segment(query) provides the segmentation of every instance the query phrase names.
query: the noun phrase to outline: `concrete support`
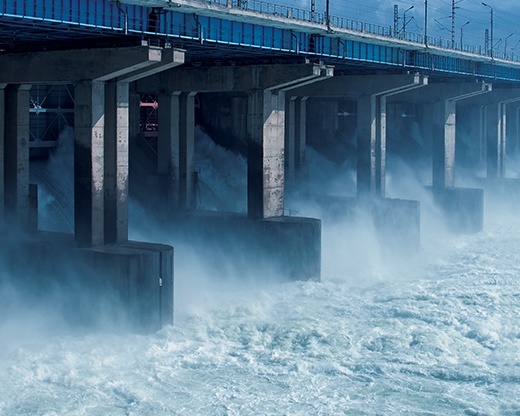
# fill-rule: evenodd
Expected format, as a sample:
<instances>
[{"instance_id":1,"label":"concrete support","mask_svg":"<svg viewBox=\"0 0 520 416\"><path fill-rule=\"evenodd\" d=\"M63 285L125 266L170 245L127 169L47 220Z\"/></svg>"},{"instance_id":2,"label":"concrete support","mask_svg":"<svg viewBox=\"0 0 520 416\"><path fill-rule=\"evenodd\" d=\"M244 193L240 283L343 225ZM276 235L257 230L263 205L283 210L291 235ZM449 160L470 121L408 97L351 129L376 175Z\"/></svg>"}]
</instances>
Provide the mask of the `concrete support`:
<instances>
[{"instance_id":1,"label":"concrete support","mask_svg":"<svg viewBox=\"0 0 520 416\"><path fill-rule=\"evenodd\" d=\"M414 92L406 94L400 98L413 102L422 103L425 107L424 114L426 131L431 130L433 172L432 173L432 183L434 188L438 189L451 188L455 186L455 150L456 128L456 106L457 102L491 92L491 85L484 83L468 83L466 84L430 84L427 89L427 94Z\"/></svg>"},{"instance_id":2,"label":"concrete support","mask_svg":"<svg viewBox=\"0 0 520 416\"><path fill-rule=\"evenodd\" d=\"M135 140L137 140L140 134L140 95L135 92L134 84L130 84L129 99L129 140L131 144Z\"/></svg>"},{"instance_id":3,"label":"concrete support","mask_svg":"<svg viewBox=\"0 0 520 416\"><path fill-rule=\"evenodd\" d=\"M456 100L445 100L432 104L431 111L427 111L432 119L433 123L432 128L433 137L432 146L432 183L434 188L439 188L454 187L455 179L454 175L455 163L455 145L456 113Z\"/></svg>"},{"instance_id":4,"label":"concrete support","mask_svg":"<svg viewBox=\"0 0 520 416\"><path fill-rule=\"evenodd\" d=\"M380 197L384 197L385 193L386 158L386 101L388 97L427 85L429 78L414 74L405 75L373 76L352 76L334 77L319 84L302 87L291 91L292 96L304 96L350 98L356 99L358 107L357 112L357 189L358 195L368 195Z\"/></svg>"},{"instance_id":5,"label":"concrete support","mask_svg":"<svg viewBox=\"0 0 520 416\"><path fill-rule=\"evenodd\" d=\"M42 277L51 281L51 287L62 278L60 271L65 271L64 283L71 284L72 279L68 272L74 268L78 270L79 287L85 288L84 295L93 294L94 300L85 311L88 315L103 303L104 297L110 300L107 304L121 306L134 328L141 330L158 330L162 325L173 323L173 248L165 246L128 242L129 110L130 103L129 84L138 79L183 63L185 52L172 49L152 48L144 45L134 48L103 49L92 51L70 51L0 56L0 78L17 85L2 84L0 90L0 140L3 148L5 129L5 167L2 160L2 174L5 170L5 205L20 223L28 223L29 201L29 89L25 84L32 80L36 83L70 83L75 85L74 94L75 107L74 116L75 133L74 144L74 243L57 241L62 237L51 237L51 241L35 242L35 248L48 264L49 257L65 267L61 270L52 269L52 277ZM42 276L46 270L39 270L38 277ZM2 186L0 193L3 200L4 190Z\"/></svg>"},{"instance_id":6,"label":"concrete support","mask_svg":"<svg viewBox=\"0 0 520 416\"><path fill-rule=\"evenodd\" d=\"M159 175L166 175L170 180L169 189L170 201L174 209L182 210L194 208L194 200L193 160L194 152L194 98L197 93L175 91L167 94L163 93L159 94L159 107L158 168Z\"/></svg>"},{"instance_id":7,"label":"concrete support","mask_svg":"<svg viewBox=\"0 0 520 416\"><path fill-rule=\"evenodd\" d=\"M485 107L485 126L486 148L486 155L487 177L490 179L502 178L503 174L503 162L501 152L502 145L501 140L501 133L500 135L501 128L500 124L501 120L500 113L500 104L495 104L493 105L489 105Z\"/></svg>"},{"instance_id":8,"label":"concrete support","mask_svg":"<svg viewBox=\"0 0 520 416\"><path fill-rule=\"evenodd\" d=\"M78 83L75 88L75 127L74 150L74 173L75 239L80 246L100 245L104 243L104 166L105 86L103 81L89 81Z\"/></svg>"},{"instance_id":9,"label":"concrete support","mask_svg":"<svg viewBox=\"0 0 520 416\"><path fill-rule=\"evenodd\" d=\"M305 151L307 136L306 128L307 114L307 103L308 97L291 97L286 101L285 142L285 175L287 179L294 179L301 171L305 163Z\"/></svg>"},{"instance_id":10,"label":"concrete support","mask_svg":"<svg viewBox=\"0 0 520 416\"><path fill-rule=\"evenodd\" d=\"M104 154L105 158L104 169L104 242L111 244L122 243L128 241L128 186L129 164L129 84L125 82L118 82L114 81L106 83L105 90L105 133Z\"/></svg>"},{"instance_id":11,"label":"concrete support","mask_svg":"<svg viewBox=\"0 0 520 416\"><path fill-rule=\"evenodd\" d=\"M386 170L386 105L388 97L407 92L427 85L428 79L416 75L413 79L391 80L385 89L381 86L379 91L373 90L369 93L363 93L358 98L357 118L358 122L357 159L357 188L358 196L369 195L385 198Z\"/></svg>"},{"instance_id":12,"label":"concrete support","mask_svg":"<svg viewBox=\"0 0 520 416\"><path fill-rule=\"evenodd\" d=\"M248 133L249 137L248 144L248 216L257 219L283 216L284 210L284 165L285 95L284 91L260 90L251 90L248 96Z\"/></svg>"},{"instance_id":13,"label":"concrete support","mask_svg":"<svg viewBox=\"0 0 520 416\"><path fill-rule=\"evenodd\" d=\"M4 152L5 174L5 208L7 218L13 221L23 228L27 228L30 222L29 217L29 97L30 85L8 85L5 90L5 133Z\"/></svg>"},{"instance_id":14,"label":"concrete support","mask_svg":"<svg viewBox=\"0 0 520 416\"><path fill-rule=\"evenodd\" d=\"M479 189L469 189L455 188L455 161L456 139L456 104L461 101L491 93L491 85L483 83L469 83L467 84L432 84L428 86L427 94L409 94L405 99L425 104L424 111L425 117L430 118L432 135L432 191L436 201L444 211L447 223L451 230L457 232L479 232L483 226L483 191Z\"/></svg>"},{"instance_id":15,"label":"concrete support","mask_svg":"<svg viewBox=\"0 0 520 416\"><path fill-rule=\"evenodd\" d=\"M487 101L476 101L476 105L480 104L482 109L483 155L486 163L487 175L489 179L505 178L506 166L507 127L507 108L508 104L520 101L520 90L516 89L510 89L506 90L496 89Z\"/></svg>"},{"instance_id":16,"label":"concrete support","mask_svg":"<svg viewBox=\"0 0 520 416\"><path fill-rule=\"evenodd\" d=\"M162 121L175 105L172 103L168 104L168 95L173 98L177 91L210 92L229 92L246 93L248 97L247 141L248 145L248 215L252 218L268 218L283 216L285 102L285 91L318 81L332 76L332 68L309 64L291 65L248 66L177 69L136 83L138 90L143 92L158 91L164 92L162 99L170 109L159 109ZM175 143L171 137L175 136L177 127L174 120L170 121L166 120L166 128L160 127L161 153L167 153L159 162L159 174L167 174L170 164L166 157L176 158ZM161 128L167 134L170 138L163 135ZM179 189L179 201L183 191ZM173 149L166 148L173 143ZM185 189L191 189L188 182ZM185 167L188 168L189 156ZM187 206L190 204L186 196Z\"/></svg>"}]
</instances>

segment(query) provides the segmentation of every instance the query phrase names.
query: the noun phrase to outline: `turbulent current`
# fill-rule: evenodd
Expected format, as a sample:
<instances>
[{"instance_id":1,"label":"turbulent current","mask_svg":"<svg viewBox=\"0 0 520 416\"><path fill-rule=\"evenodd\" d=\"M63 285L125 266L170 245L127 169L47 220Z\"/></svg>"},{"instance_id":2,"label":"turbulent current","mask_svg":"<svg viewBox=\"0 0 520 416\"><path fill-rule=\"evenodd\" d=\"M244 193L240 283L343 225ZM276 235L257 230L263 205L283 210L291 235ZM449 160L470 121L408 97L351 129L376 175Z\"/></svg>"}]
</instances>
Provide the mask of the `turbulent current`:
<instances>
[{"instance_id":1,"label":"turbulent current","mask_svg":"<svg viewBox=\"0 0 520 416\"><path fill-rule=\"evenodd\" d=\"M442 247L426 245L417 259L390 268L374 266L336 273L332 264L325 264L322 281L249 286L220 285L185 275L178 277L178 308L183 308L174 325L149 336L107 333L68 335L35 329L37 336L20 336L15 330L4 327L0 344L0 415L404 415L520 415L520 221L509 220L490 224L478 235L444 237Z\"/></svg>"},{"instance_id":2,"label":"turbulent current","mask_svg":"<svg viewBox=\"0 0 520 416\"><path fill-rule=\"evenodd\" d=\"M458 236L440 233L437 227L425 227L420 254L395 259L374 249L366 228L356 230L323 224L322 282L252 283L248 276L212 276L210 271L200 269L192 251L176 246L175 324L151 335L133 335L109 330L85 333L67 328L51 309L24 307L20 316L0 320L0 415L432 415L520 415L520 218L516 215L497 215L497 210L488 205L485 230L479 234Z\"/></svg>"}]
</instances>

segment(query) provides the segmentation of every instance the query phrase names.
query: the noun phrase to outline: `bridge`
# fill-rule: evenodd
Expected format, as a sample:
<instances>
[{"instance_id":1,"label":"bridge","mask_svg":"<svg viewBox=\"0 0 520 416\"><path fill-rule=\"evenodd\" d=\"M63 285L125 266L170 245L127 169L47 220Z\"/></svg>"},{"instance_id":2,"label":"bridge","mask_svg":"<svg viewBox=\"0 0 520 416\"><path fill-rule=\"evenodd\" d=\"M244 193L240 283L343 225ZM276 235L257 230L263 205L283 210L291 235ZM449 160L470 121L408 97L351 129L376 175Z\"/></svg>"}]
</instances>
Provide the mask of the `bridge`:
<instances>
[{"instance_id":1,"label":"bridge","mask_svg":"<svg viewBox=\"0 0 520 416\"><path fill-rule=\"evenodd\" d=\"M320 279L321 219L288 216L285 204L286 187L305 181L305 150L309 145L339 163L350 159L357 172L354 196L316 196L323 209L323 221L331 211L347 216L360 208L371 213L386 244L397 244L414 251L420 243L420 201L386 198L387 152L410 153L409 118L412 113L422 136L421 154L426 154L432 166L430 190L451 225L467 233L483 228L483 189L456 188L456 159L485 172L489 180L505 182L508 158L519 142L520 62L517 57L414 33L256 0L39 0L0 0L0 122L1 162L0 215L5 226L4 254L14 260L12 267L20 275L28 268L66 280L71 269L90 270L80 277L92 287L115 291L124 307L135 312L130 319L139 328L155 329L173 321L173 248L167 245L128 241L128 195L133 192L168 231L195 245L202 240L220 241L228 254L246 243L251 263L261 256L275 272L293 279ZM195 123L214 136L214 140L247 158L247 205L242 213L200 212L196 202L200 182L194 164ZM73 128L73 195L71 229L51 233L38 230L38 188L32 181L57 189L56 180L44 175L40 161L59 145L58 136L66 126Z\"/></svg>"}]
</instances>

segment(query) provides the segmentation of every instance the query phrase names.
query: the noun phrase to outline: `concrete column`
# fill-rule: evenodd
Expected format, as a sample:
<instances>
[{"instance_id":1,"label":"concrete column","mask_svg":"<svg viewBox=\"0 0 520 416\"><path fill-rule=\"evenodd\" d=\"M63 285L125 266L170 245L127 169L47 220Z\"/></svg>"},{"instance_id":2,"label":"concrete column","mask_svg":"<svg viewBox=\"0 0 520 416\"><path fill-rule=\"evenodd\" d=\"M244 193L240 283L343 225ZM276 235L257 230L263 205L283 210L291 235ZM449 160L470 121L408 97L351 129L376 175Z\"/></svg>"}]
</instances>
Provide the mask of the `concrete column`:
<instances>
[{"instance_id":1,"label":"concrete column","mask_svg":"<svg viewBox=\"0 0 520 416\"><path fill-rule=\"evenodd\" d=\"M284 167L285 93L281 91L263 90L259 89L249 91L248 98L248 214L250 218L268 218L284 216Z\"/></svg>"},{"instance_id":2,"label":"concrete column","mask_svg":"<svg viewBox=\"0 0 520 416\"><path fill-rule=\"evenodd\" d=\"M429 113L433 123L432 160L433 167L432 178L433 187L438 188L454 187L455 152L456 108L456 100L441 100L431 105Z\"/></svg>"},{"instance_id":3,"label":"concrete column","mask_svg":"<svg viewBox=\"0 0 520 416\"><path fill-rule=\"evenodd\" d=\"M369 193L373 193L375 189L376 143L376 125L377 121L376 116L376 97L368 94L362 94L357 101L357 192L359 196Z\"/></svg>"},{"instance_id":4,"label":"concrete column","mask_svg":"<svg viewBox=\"0 0 520 416\"><path fill-rule=\"evenodd\" d=\"M7 216L24 228L29 227L29 95L30 85L10 85L5 88L5 128L4 157L5 169L4 173L5 185L5 208Z\"/></svg>"},{"instance_id":5,"label":"concrete column","mask_svg":"<svg viewBox=\"0 0 520 416\"><path fill-rule=\"evenodd\" d=\"M306 130L306 111L307 97L291 97L286 102L285 137L285 174L287 178L294 179L300 173L305 162Z\"/></svg>"},{"instance_id":6,"label":"concrete column","mask_svg":"<svg viewBox=\"0 0 520 416\"><path fill-rule=\"evenodd\" d=\"M170 193L170 201L174 207L178 207L179 201L180 173L178 169L179 165L179 121L178 117L174 117L175 112L178 112L179 93L160 93L158 96L158 121L159 125L158 132L158 145L157 164L158 174L170 177L169 195Z\"/></svg>"},{"instance_id":7,"label":"concrete column","mask_svg":"<svg viewBox=\"0 0 520 416\"><path fill-rule=\"evenodd\" d=\"M428 148L428 149L432 149L433 137L433 118L431 115L431 108L427 105L420 106L422 110L421 125L421 133L423 138L424 146Z\"/></svg>"},{"instance_id":8,"label":"concrete column","mask_svg":"<svg viewBox=\"0 0 520 416\"><path fill-rule=\"evenodd\" d=\"M128 185L129 163L129 84L125 82L107 82L105 90L105 139L104 150L105 154L104 167L104 242L110 244L125 243L128 239Z\"/></svg>"},{"instance_id":9,"label":"concrete column","mask_svg":"<svg viewBox=\"0 0 520 416\"><path fill-rule=\"evenodd\" d=\"M387 121L386 114L386 109L387 97L383 95L376 100L376 113L378 116L376 124L376 132L375 155L376 162L375 171L375 194L385 198L386 184L386 125Z\"/></svg>"},{"instance_id":10,"label":"concrete column","mask_svg":"<svg viewBox=\"0 0 520 416\"><path fill-rule=\"evenodd\" d=\"M296 107L296 101L299 97L290 97L286 103L285 139L285 175L288 180L293 180L295 176L295 146L297 125L296 118L297 120Z\"/></svg>"},{"instance_id":11,"label":"concrete column","mask_svg":"<svg viewBox=\"0 0 520 416\"><path fill-rule=\"evenodd\" d=\"M182 92L179 97L179 145L180 162L179 166L180 176L180 191L179 195L180 201L180 207L183 209L193 209L195 206L194 159L194 148L195 108L195 104L194 100L196 93L188 92Z\"/></svg>"},{"instance_id":12,"label":"concrete column","mask_svg":"<svg viewBox=\"0 0 520 416\"><path fill-rule=\"evenodd\" d=\"M5 127L5 90L6 84L0 84L0 225L4 221L5 209L4 210L5 199L5 195L4 172L5 168L4 159Z\"/></svg>"},{"instance_id":13,"label":"concrete column","mask_svg":"<svg viewBox=\"0 0 520 416\"><path fill-rule=\"evenodd\" d=\"M75 240L81 246L100 245L104 243L104 151L105 103L105 86L103 81L85 81L77 84L75 88L75 130L74 153L74 200Z\"/></svg>"},{"instance_id":14,"label":"concrete column","mask_svg":"<svg viewBox=\"0 0 520 416\"><path fill-rule=\"evenodd\" d=\"M193 160L194 150L194 98L197 93L175 91L169 94L159 93L159 105L158 109L159 125L158 148L158 174L169 176L171 180L170 190L171 202L176 209L189 209L194 207L194 200Z\"/></svg>"},{"instance_id":15,"label":"concrete column","mask_svg":"<svg viewBox=\"0 0 520 416\"><path fill-rule=\"evenodd\" d=\"M500 140L501 140L500 129L500 105L494 104L485 107L485 117L486 139L486 149L487 171L487 177L493 179L502 177L501 173L502 171L503 163L500 152L501 145Z\"/></svg>"},{"instance_id":16,"label":"concrete column","mask_svg":"<svg viewBox=\"0 0 520 416\"><path fill-rule=\"evenodd\" d=\"M479 162L482 166L486 165L487 157L487 110L485 105L479 105L479 145L480 147Z\"/></svg>"},{"instance_id":17,"label":"concrete column","mask_svg":"<svg viewBox=\"0 0 520 416\"><path fill-rule=\"evenodd\" d=\"M134 143L134 139L136 141L140 133L140 95L134 91L132 87L135 84L130 84L129 99L129 139L130 143Z\"/></svg>"},{"instance_id":18,"label":"concrete column","mask_svg":"<svg viewBox=\"0 0 520 416\"><path fill-rule=\"evenodd\" d=\"M297 111L297 125L299 130L297 133L295 143L295 165L297 172L302 170L305 165L305 152L307 140L307 132L306 128L307 124L307 105L308 97L301 97L299 100L299 111Z\"/></svg>"}]
</instances>

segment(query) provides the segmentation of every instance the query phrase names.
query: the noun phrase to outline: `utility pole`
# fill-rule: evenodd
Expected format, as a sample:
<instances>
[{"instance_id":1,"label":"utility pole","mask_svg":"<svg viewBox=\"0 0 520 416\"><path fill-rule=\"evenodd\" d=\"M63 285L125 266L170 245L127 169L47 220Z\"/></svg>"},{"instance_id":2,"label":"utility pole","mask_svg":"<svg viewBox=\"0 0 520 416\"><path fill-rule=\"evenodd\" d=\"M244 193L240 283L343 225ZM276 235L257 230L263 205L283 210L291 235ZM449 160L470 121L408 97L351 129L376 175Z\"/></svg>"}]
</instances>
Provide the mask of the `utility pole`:
<instances>
[{"instance_id":1,"label":"utility pole","mask_svg":"<svg viewBox=\"0 0 520 416\"><path fill-rule=\"evenodd\" d=\"M493 60L493 47L494 49L493 40L493 25L494 27L493 20L493 8L487 4L483 2L481 4L490 9L490 46L491 44L490 51L490 56Z\"/></svg>"},{"instance_id":2,"label":"utility pole","mask_svg":"<svg viewBox=\"0 0 520 416\"><path fill-rule=\"evenodd\" d=\"M452 4L451 23L451 45L452 49L454 48L455 40L455 0L452 0Z\"/></svg>"},{"instance_id":3,"label":"utility pole","mask_svg":"<svg viewBox=\"0 0 520 416\"><path fill-rule=\"evenodd\" d=\"M406 17L406 13L415 7L413 5L408 8L408 9L404 11L403 16L403 30L402 28L403 34L403 38L406 38L406 24L407 26Z\"/></svg>"},{"instance_id":4,"label":"utility pole","mask_svg":"<svg viewBox=\"0 0 520 416\"><path fill-rule=\"evenodd\" d=\"M399 19L398 10L398 5L394 5L394 37L396 37L397 36L399 32L398 23Z\"/></svg>"},{"instance_id":5,"label":"utility pole","mask_svg":"<svg viewBox=\"0 0 520 416\"><path fill-rule=\"evenodd\" d=\"M425 0L424 5L424 14L425 18L424 25L424 42L426 47L428 47L427 29L428 17L428 4L427 0Z\"/></svg>"},{"instance_id":6,"label":"utility pole","mask_svg":"<svg viewBox=\"0 0 520 416\"><path fill-rule=\"evenodd\" d=\"M466 23L461 26L460 31L460 46L462 50L463 38L463 28L471 22L469 21L466 22Z\"/></svg>"},{"instance_id":7,"label":"utility pole","mask_svg":"<svg viewBox=\"0 0 520 416\"><path fill-rule=\"evenodd\" d=\"M486 54L490 54L489 43L489 29L485 29L485 46L484 44Z\"/></svg>"},{"instance_id":8,"label":"utility pole","mask_svg":"<svg viewBox=\"0 0 520 416\"><path fill-rule=\"evenodd\" d=\"M326 3L326 23L327 29L330 33L330 0L327 0Z\"/></svg>"}]
</instances>

